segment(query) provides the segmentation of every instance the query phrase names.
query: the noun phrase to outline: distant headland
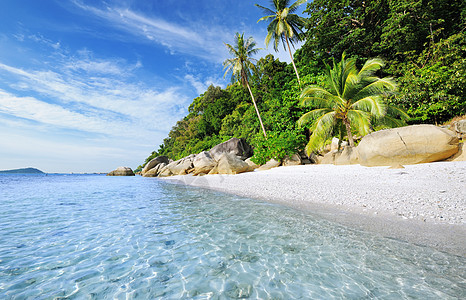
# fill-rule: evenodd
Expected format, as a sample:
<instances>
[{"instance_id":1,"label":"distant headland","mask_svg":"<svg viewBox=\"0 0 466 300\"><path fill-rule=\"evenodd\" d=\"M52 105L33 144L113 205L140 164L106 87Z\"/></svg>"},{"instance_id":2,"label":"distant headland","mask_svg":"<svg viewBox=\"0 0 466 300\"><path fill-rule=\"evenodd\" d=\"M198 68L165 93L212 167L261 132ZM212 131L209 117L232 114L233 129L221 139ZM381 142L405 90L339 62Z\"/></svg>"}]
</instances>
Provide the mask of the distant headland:
<instances>
[{"instance_id":1,"label":"distant headland","mask_svg":"<svg viewBox=\"0 0 466 300\"><path fill-rule=\"evenodd\" d=\"M44 172L38 169L29 167L31 168L22 168L18 169L6 170L0 171L0 174L38 174L45 174Z\"/></svg>"}]
</instances>

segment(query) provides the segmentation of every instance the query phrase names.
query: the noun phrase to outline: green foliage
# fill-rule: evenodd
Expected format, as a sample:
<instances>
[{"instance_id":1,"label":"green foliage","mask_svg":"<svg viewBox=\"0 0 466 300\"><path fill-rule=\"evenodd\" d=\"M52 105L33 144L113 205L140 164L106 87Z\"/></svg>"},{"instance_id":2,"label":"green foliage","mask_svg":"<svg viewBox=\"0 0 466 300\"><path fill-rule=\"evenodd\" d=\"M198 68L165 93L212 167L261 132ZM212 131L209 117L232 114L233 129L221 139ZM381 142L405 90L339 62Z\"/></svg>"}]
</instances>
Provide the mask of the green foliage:
<instances>
[{"instance_id":1,"label":"green foliage","mask_svg":"<svg viewBox=\"0 0 466 300\"><path fill-rule=\"evenodd\" d=\"M466 2L461 0L376 0L372 1L354 0L308 0L305 12L307 18L293 16L296 8L305 1L271 0L271 9L260 6L267 15L261 20L269 20L267 41L274 41L275 49L281 41L285 49L288 43L302 39L306 42L292 56L292 64L281 62L271 55L255 60L251 56L259 50L252 38L245 39L244 35L236 34L233 45L226 45L232 56L224 64L227 73L232 72L232 83L225 88L211 86L189 106L189 114L175 124L157 151L153 152L137 170L154 157L164 155L176 160L192 153L198 153L232 137L245 138L255 149L254 161L262 163L272 158L281 159L285 156L303 150L306 144L305 129L299 127L297 122L301 117L301 124L326 115L327 127L320 128L325 137L337 136L343 139L345 135L364 134L370 131L401 125L409 118L408 123L441 123L458 115L466 115L466 43L465 39L466 19ZM307 89L302 102L307 105L305 110L299 105L302 86L322 87L341 96L346 93L340 89L346 85L327 80L329 73L334 77L348 78L348 82L359 82L354 73L335 70L331 73L326 66L335 58L339 58L345 52L351 58L351 65L362 64L370 58L377 57L387 62L386 68L379 70L380 64L369 70L376 77L394 77L398 84L398 92L388 98L384 95L371 99L356 98L347 91L345 97L325 97L323 91ZM335 105L323 105L324 99L331 100ZM267 139L261 134L261 119L263 123L263 132L267 131ZM310 99L312 94L320 95L322 99ZM316 125L313 134L320 129ZM361 82L359 89L367 82Z\"/></svg>"},{"instance_id":2,"label":"green foliage","mask_svg":"<svg viewBox=\"0 0 466 300\"><path fill-rule=\"evenodd\" d=\"M456 116L466 114L466 36L462 31L444 40L442 40L425 49L420 56L414 58L405 64L399 66L400 73L404 75L400 78L402 88L400 92L392 101L396 104L404 107L412 118L410 123L442 123Z\"/></svg>"},{"instance_id":3,"label":"green foliage","mask_svg":"<svg viewBox=\"0 0 466 300\"><path fill-rule=\"evenodd\" d=\"M305 106L311 106L312 110L301 116L299 120L300 125L311 123L310 127L311 135L306 150L308 156L312 152L322 147L327 140L337 133L341 136L343 125L345 126L349 144L354 147L354 141L352 135L352 130L363 136L369 133L371 129L371 119L380 119L386 115L387 109L382 97L396 89L396 83L390 78L378 78L373 74L385 65L381 59L369 59L358 71L355 58L346 59L344 53L339 63L333 62L333 67L327 66L327 75L325 88L315 85L311 85L304 89L300 98L300 105Z\"/></svg>"},{"instance_id":4,"label":"green foliage","mask_svg":"<svg viewBox=\"0 0 466 300\"><path fill-rule=\"evenodd\" d=\"M305 142L305 135L298 130L285 130L283 131L271 131L270 130L266 140L263 136L259 135L253 140L254 148L254 155L251 160L257 164L263 164L273 158L281 161L285 156L297 153L302 149Z\"/></svg>"}]
</instances>

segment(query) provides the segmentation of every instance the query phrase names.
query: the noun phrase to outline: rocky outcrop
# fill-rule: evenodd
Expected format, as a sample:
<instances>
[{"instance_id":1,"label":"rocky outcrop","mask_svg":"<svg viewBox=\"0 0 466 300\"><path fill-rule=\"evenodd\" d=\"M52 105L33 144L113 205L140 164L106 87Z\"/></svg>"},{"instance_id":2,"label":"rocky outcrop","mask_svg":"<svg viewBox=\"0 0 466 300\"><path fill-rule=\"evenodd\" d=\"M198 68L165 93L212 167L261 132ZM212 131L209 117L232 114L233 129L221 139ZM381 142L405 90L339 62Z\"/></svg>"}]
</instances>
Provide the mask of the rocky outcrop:
<instances>
[{"instance_id":1,"label":"rocky outcrop","mask_svg":"<svg viewBox=\"0 0 466 300\"><path fill-rule=\"evenodd\" d=\"M260 171L267 170L277 167L281 165L281 162L275 159L271 159L265 164L259 167L260 168L256 169Z\"/></svg>"},{"instance_id":2,"label":"rocky outcrop","mask_svg":"<svg viewBox=\"0 0 466 300\"><path fill-rule=\"evenodd\" d=\"M245 161L249 166L251 171L256 169L260 167L260 166L253 162L251 158L246 159Z\"/></svg>"},{"instance_id":3,"label":"rocky outcrop","mask_svg":"<svg viewBox=\"0 0 466 300\"><path fill-rule=\"evenodd\" d=\"M163 162L156 165L156 166L152 168L148 171L141 175L144 177L157 177L161 172L167 165L167 163Z\"/></svg>"},{"instance_id":4,"label":"rocky outcrop","mask_svg":"<svg viewBox=\"0 0 466 300\"><path fill-rule=\"evenodd\" d=\"M456 133L458 138L460 138L464 140L466 139L466 120L461 120L457 121L452 124L452 128Z\"/></svg>"},{"instance_id":5,"label":"rocky outcrop","mask_svg":"<svg viewBox=\"0 0 466 300\"><path fill-rule=\"evenodd\" d=\"M285 166L289 166L300 165L302 164L302 160L300 155L297 153L290 156L285 156L282 162L282 165Z\"/></svg>"},{"instance_id":6,"label":"rocky outcrop","mask_svg":"<svg viewBox=\"0 0 466 300\"><path fill-rule=\"evenodd\" d=\"M338 138L334 137L331 142L330 147L330 151L338 151L338 144L340 140ZM348 142L344 141L342 141L340 146L340 150L344 149L344 147L348 146Z\"/></svg>"},{"instance_id":7,"label":"rocky outcrop","mask_svg":"<svg viewBox=\"0 0 466 300\"><path fill-rule=\"evenodd\" d=\"M342 151L337 151L335 155L334 156L334 164L337 165L347 165L358 164L359 162L359 157L358 148L349 146L345 146Z\"/></svg>"},{"instance_id":8,"label":"rocky outcrop","mask_svg":"<svg viewBox=\"0 0 466 300\"><path fill-rule=\"evenodd\" d=\"M412 125L398 128L383 130L372 133L364 137L359 144L357 148L359 155L359 164L366 166L390 166L396 164L413 164L433 162L447 159L458 152L458 139L453 131L432 125Z\"/></svg>"},{"instance_id":9,"label":"rocky outcrop","mask_svg":"<svg viewBox=\"0 0 466 300\"><path fill-rule=\"evenodd\" d=\"M238 156L243 160L249 158L253 154L252 148L245 140L236 138L232 138L232 139L217 145L212 148L209 152L211 156L214 160L218 161L223 153L229 153Z\"/></svg>"},{"instance_id":10,"label":"rocky outcrop","mask_svg":"<svg viewBox=\"0 0 466 300\"><path fill-rule=\"evenodd\" d=\"M169 160L168 157L164 156L158 156L147 163L142 170L141 173L144 177L144 174L148 172L150 170L158 166L159 164L164 163L165 165L169 164Z\"/></svg>"},{"instance_id":11,"label":"rocky outcrop","mask_svg":"<svg viewBox=\"0 0 466 300\"><path fill-rule=\"evenodd\" d=\"M135 176L135 175L132 169L128 167L118 167L117 169L112 171L108 173L107 172L107 176Z\"/></svg>"},{"instance_id":12,"label":"rocky outcrop","mask_svg":"<svg viewBox=\"0 0 466 300\"><path fill-rule=\"evenodd\" d=\"M253 169L244 161L239 157L231 153L224 153L220 155L217 165L213 168L209 174L223 174L228 175L237 174L250 171Z\"/></svg>"},{"instance_id":13,"label":"rocky outcrop","mask_svg":"<svg viewBox=\"0 0 466 300\"><path fill-rule=\"evenodd\" d=\"M177 175L185 175L187 174L194 168L193 163L195 156L196 155L192 154L188 156L176 161L170 163L160 170L159 177L163 177Z\"/></svg>"},{"instance_id":14,"label":"rocky outcrop","mask_svg":"<svg viewBox=\"0 0 466 300\"><path fill-rule=\"evenodd\" d=\"M449 161L466 161L466 147L464 143L461 143L459 146L459 151L454 155L447 160Z\"/></svg>"},{"instance_id":15,"label":"rocky outcrop","mask_svg":"<svg viewBox=\"0 0 466 300\"><path fill-rule=\"evenodd\" d=\"M195 157L193 161L193 165L194 169L192 173L193 175L208 174L217 164L217 163L211 156L209 152L205 151L204 151L195 156Z\"/></svg>"}]
</instances>

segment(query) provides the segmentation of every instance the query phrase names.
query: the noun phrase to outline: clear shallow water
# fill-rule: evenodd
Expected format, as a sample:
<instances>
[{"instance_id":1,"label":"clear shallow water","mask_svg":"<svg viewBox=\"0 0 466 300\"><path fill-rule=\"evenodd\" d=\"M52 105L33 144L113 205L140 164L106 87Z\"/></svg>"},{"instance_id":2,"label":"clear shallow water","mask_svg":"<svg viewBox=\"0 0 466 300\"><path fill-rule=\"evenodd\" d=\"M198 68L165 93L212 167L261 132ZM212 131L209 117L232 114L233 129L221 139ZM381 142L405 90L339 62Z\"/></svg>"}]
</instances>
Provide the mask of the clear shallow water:
<instances>
[{"instance_id":1,"label":"clear shallow water","mask_svg":"<svg viewBox=\"0 0 466 300\"><path fill-rule=\"evenodd\" d=\"M352 230L298 211L249 199L188 187L169 184L152 178L132 177L109 177L93 175L43 176L0 175L0 299L228 299L232 298L273 299L449 299L465 298L466 293L466 259L425 248Z\"/></svg>"}]
</instances>

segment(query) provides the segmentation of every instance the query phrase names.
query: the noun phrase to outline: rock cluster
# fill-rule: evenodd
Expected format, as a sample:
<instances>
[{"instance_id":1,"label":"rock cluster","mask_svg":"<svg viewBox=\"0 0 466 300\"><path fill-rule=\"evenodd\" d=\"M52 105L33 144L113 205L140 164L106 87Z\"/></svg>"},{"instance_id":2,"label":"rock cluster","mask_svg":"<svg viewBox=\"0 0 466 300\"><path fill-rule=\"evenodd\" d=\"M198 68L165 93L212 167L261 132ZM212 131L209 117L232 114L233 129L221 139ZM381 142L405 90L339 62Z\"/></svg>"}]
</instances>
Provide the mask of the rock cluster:
<instances>
[{"instance_id":1,"label":"rock cluster","mask_svg":"<svg viewBox=\"0 0 466 300\"><path fill-rule=\"evenodd\" d=\"M358 147L349 147L345 141L339 145L338 139L334 138L329 146L329 152L323 156L312 155L308 157L302 154L287 156L281 161L273 159L260 166L251 161L253 148L242 139L234 138L215 146L210 151L204 151L198 154L192 154L176 161L171 161L165 156L156 157L147 163L141 172L143 177L164 177L189 174L201 176L211 174L237 174L256 170L260 171L282 166L290 166L313 163L343 165L359 164L365 166L390 166L400 169L403 165L425 163L444 160L466 160L462 144L457 137L463 134L461 130L466 129L466 123L459 122L452 125L455 131L432 125L415 125L378 131L365 136L360 141Z\"/></svg>"},{"instance_id":2,"label":"rock cluster","mask_svg":"<svg viewBox=\"0 0 466 300\"><path fill-rule=\"evenodd\" d=\"M346 165L355 164L360 164L364 166L396 166L408 164L413 164L426 163L445 160L451 157L455 160L464 160L464 155L459 155L456 153L461 152L461 145L457 136L453 131L433 125L413 125L404 127L383 130L372 133L362 138L358 146L354 148L346 146L341 151L335 150L330 152L319 159L319 163L324 164Z\"/></svg>"},{"instance_id":3,"label":"rock cluster","mask_svg":"<svg viewBox=\"0 0 466 300\"><path fill-rule=\"evenodd\" d=\"M258 167L249 159L247 163L245 160L251 157L253 153L251 146L242 139L233 138L225 142L217 145L209 151L204 151L196 155L192 154L179 160L175 161L169 162L167 157L163 156L157 157L148 162L140 174L145 177L165 177L169 176L191 174L196 175L219 174L236 174L251 171Z\"/></svg>"}]
</instances>

